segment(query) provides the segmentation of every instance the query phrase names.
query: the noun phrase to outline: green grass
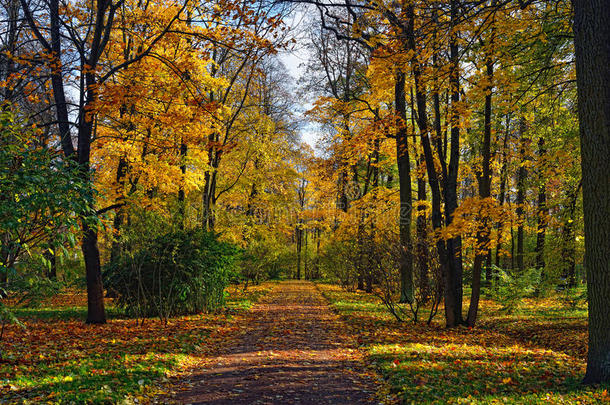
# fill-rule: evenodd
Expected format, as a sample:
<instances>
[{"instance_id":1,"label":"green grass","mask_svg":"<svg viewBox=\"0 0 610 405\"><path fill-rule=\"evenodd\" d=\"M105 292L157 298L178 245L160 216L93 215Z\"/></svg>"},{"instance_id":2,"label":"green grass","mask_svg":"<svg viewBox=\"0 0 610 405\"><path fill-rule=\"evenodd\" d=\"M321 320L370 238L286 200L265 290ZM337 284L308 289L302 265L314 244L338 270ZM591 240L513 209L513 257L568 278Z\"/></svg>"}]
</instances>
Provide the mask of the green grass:
<instances>
[{"instance_id":1,"label":"green grass","mask_svg":"<svg viewBox=\"0 0 610 405\"><path fill-rule=\"evenodd\" d=\"M463 327L447 330L442 325L442 307L434 325L399 323L389 315L377 298L370 294L346 292L337 287L319 284L320 289L345 321L367 355L367 360L383 377L386 382L389 396L404 404L538 404L542 403L589 404L610 402L610 386L588 387L581 384L585 366L584 355L586 348L586 311L581 307L572 309L562 305L559 299L524 300L518 313L506 314L498 311L499 305L488 301L482 303L481 326L473 329Z\"/></svg>"},{"instance_id":2,"label":"green grass","mask_svg":"<svg viewBox=\"0 0 610 405\"><path fill-rule=\"evenodd\" d=\"M251 288L245 293L233 288L227 298L227 309L215 313L172 318L167 325L155 319L147 319L142 326L135 320L127 319L110 305L108 309L109 321L107 325L86 325L83 321L87 308L76 305L57 306L28 309L17 309L17 316L26 326L25 331L14 325L7 328L2 346L3 359L0 363L0 403L117 403L125 398L160 393L164 382L169 377L196 364L237 333L239 321L250 306L271 289L271 283Z\"/></svg>"},{"instance_id":3,"label":"green grass","mask_svg":"<svg viewBox=\"0 0 610 405\"><path fill-rule=\"evenodd\" d=\"M12 312L17 318L24 319L32 319L52 321L53 320L79 320L86 319L87 312L87 308L83 306L62 307L56 308L58 307L39 306L41 307L27 308L15 308ZM106 314L108 319L121 319L125 317L122 311L111 305L106 307Z\"/></svg>"}]
</instances>

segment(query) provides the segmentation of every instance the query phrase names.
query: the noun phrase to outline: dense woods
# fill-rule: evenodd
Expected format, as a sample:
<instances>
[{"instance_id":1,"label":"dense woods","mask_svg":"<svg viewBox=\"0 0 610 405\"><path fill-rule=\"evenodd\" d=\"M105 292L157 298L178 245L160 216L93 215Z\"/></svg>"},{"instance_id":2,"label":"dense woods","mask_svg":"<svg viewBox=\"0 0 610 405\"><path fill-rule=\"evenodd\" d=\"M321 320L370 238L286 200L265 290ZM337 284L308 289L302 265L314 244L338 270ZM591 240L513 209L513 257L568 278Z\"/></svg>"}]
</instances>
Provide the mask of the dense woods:
<instances>
[{"instance_id":1,"label":"dense woods","mask_svg":"<svg viewBox=\"0 0 610 405\"><path fill-rule=\"evenodd\" d=\"M520 1L319 1L120 1L1 0L0 9L0 346L0 386L19 387L16 337L39 328L22 311L66 294L86 297L86 322L111 333L123 318L136 320L143 333L149 318L189 326L176 332L194 346L195 318L230 326L234 320L216 317L268 293L267 280L311 280L348 323L356 321L363 333L354 337L363 348L377 326L380 335L391 336L380 324L367 322L341 307L342 299L379 307L395 332L445 339L446 334L502 332L502 320L494 317L530 313L536 321L547 320L542 313L559 302L579 314L553 318L559 324L583 318L575 338L587 354L585 384L610 383L610 205L610 131L610 8L601 0ZM446 403L449 399L408 396L409 382L401 382L397 399ZM587 403L608 399L606 386L594 386L590 397L567 399ZM398 356L380 373L394 386ZM289 294L317 294L297 284ZM426 386L428 379L416 374L414 386ZM500 379L505 386L518 385L511 376ZM149 383L136 382L122 396ZM106 392L84 401L101 401Z\"/></svg>"}]
</instances>

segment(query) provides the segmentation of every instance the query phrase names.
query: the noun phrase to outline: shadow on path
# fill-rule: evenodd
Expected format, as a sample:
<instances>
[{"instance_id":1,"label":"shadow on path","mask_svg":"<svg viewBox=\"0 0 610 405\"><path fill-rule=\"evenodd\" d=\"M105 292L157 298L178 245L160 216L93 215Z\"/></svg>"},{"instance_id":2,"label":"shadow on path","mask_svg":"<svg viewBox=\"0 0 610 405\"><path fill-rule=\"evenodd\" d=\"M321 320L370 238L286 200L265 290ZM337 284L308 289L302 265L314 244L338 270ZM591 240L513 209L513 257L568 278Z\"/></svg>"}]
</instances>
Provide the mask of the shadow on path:
<instances>
[{"instance_id":1,"label":"shadow on path","mask_svg":"<svg viewBox=\"0 0 610 405\"><path fill-rule=\"evenodd\" d=\"M341 332L344 326L312 283L295 281L280 283L253 308L248 316L247 334L243 335L239 343L220 356L210 359L205 369L200 369L190 377L191 388L178 394L175 399L182 403L217 404L363 404L372 402L375 389L372 380L366 373L361 362L361 355Z\"/></svg>"}]
</instances>

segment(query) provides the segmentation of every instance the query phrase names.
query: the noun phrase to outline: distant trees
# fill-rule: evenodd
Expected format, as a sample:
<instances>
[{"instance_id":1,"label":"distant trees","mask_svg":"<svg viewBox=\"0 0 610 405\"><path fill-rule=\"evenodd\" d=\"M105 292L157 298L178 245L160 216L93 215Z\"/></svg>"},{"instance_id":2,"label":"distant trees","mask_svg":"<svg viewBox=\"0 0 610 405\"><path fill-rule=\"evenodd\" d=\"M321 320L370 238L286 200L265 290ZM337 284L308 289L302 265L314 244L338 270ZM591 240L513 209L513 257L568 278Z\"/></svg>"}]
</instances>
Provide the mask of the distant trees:
<instances>
[{"instance_id":1,"label":"distant trees","mask_svg":"<svg viewBox=\"0 0 610 405\"><path fill-rule=\"evenodd\" d=\"M341 4L318 0L301 2L315 5L324 32L313 39L316 44L330 43L329 36L368 53L364 86L350 104L352 112L345 123L334 122L331 132L350 127L349 149L331 149L332 157L357 155L372 138L369 123L378 132L395 139L397 147L392 155L382 154L389 162L387 173L391 179L398 177L401 212L396 231L403 247L403 261L397 270L403 277L400 301L413 303L418 294L424 302L430 285L425 279L439 268L442 275L446 326L476 325L480 295L502 270L510 274L510 279L518 279L535 268L541 283L539 292L543 294L561 281L562 256L578 260L578 249L565 247L577 245L572 235L568 244L562 242L562 228L580 228L569 212L579 215L578 193L570 192L572 205L564 205L565 192L579 182L578 154L574 152L576 130L572 54L570 38L570 4L564 0L552 7L544 2L414 2L390 3L366 2ZM342 110L321 97L312 113L325 118ZM467 317L463 314L462 301L464 280L472 280L471 299ZM417 201L417 221L409 221L413 201ZM359 177L358 183L362 191L367 177ZM420 246L434 246L427 254ZM419 197L414 200L415 178ZM337 190L340 195L342 181L339 176ZM417 244L411 241L414 230L417 235ZM348 76L337 82L345 85ZM432 237L426 241L428 228Z\"/></svg>"}]
</instances>

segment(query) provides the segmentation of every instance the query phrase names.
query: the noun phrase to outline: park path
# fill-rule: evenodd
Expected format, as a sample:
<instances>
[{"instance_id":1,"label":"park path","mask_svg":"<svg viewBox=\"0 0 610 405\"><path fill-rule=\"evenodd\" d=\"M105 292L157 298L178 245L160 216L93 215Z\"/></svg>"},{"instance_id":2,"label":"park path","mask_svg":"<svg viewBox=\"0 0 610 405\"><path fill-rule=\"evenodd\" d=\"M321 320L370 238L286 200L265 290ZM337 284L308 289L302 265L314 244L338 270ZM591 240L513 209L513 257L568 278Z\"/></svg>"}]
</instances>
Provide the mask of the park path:
<instances>
[{"instance_id":1,"label":"park path","mask_svg":"<svg viewBox=\"0 0 610 405\"><path fill-rule=\"evenodd\" d=\"M365 404L372 402L375 389L372 376L368 375L362 363L362 355L345 332L345 326L331 309L313 283L302 281L287 281L279 284L252 308L247 318L247 331L237 343L209 361L204 367L190 376L190 388L179 393L174 399L183 404Z\"/></svg>"}]
</instances>

